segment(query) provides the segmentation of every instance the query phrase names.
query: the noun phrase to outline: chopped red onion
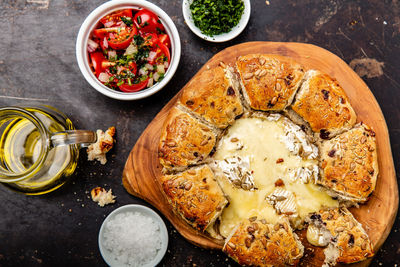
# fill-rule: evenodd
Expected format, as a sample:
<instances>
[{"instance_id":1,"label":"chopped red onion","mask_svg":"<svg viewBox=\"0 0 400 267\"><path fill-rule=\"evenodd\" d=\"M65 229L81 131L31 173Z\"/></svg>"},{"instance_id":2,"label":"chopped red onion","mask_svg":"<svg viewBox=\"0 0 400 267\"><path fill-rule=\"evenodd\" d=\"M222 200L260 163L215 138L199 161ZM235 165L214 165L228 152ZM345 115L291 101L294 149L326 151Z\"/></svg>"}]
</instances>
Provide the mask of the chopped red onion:
<instances>
[{"instance_id":1,"label":"chopped red onion","mask_svg":"<svg viewBox=\"0 0 400 267\"><path fill-rule=\"evenodd\" d=\"M103 42L103 44L104 48L108 48L108 42L106 37L104 37Z\"/></svg>"},{"instance_id":2,"label":"chopped red onion","mask_svg":"<svg viewBox=\"0 0 400 267\"><path fill-rule=\"evenodd\" d=\"M152 51L149 53L148 59L147 57L147 61L153 61L155 58L157 54L156 52Z\"/></svg>"},{"instance_id":3,"label":"chopped red onion","mask_svg":"<svg viewBox=\"0 0 400 267\"><path fill-rule=\"evenodd\" d=\"M147 87L149 87L153 86L153 78L150 78L148 81Z\"/></svg>"},{"instance_id":4,"label":"chopped red onion","mask_svg":"<svg viewBox=\"0 0 400 267\"><path fill-rule=\"evenodd\" d=\"M108 58L111 59L116 57L117 55L116 51L114 50L109 50L108 53Z\"/></svg>"},{"instance_id":5,"label":"chopped red onion","mask_svg":"<svg viewBox=\"0 0 400 267\"><path fill-rule=\"evenodd\" d=\"M121 66L117 66L117 72L119 75L121 71L125 69L125 68Z\"/></svg>"},{"instance_id":6,"label":"chopped red onion","mask_svg":"<svg viewBox=\"0 0 400 267\"><path fill-rule=\"evenodd\" d=\"M98 79L102 82L108 82L111 76L104 72L101 72L99 75Z\"/></svg>"},{"instance_id":7,"label":"chopped red onion","mask_svg":"<svg viewBox=\"0 0 400 267\"><path fill-rule=\"evenodd\" d=\"M91 53L95 51L98 47L99 45L94 41L90 39L88 39L88 44L87 49L89 53Z\"/></svg>"},{"instance_id":8,"label":"chopped red onion","mask_svg":"<svg viewBox=\"0 0 400 267\"><path fill-rule=\"evenodd\" d=\"M104 25L105 28L108 28L114 25L114 21L108 21L110 22L106 22Z\"/></svg>"}]
</instances>

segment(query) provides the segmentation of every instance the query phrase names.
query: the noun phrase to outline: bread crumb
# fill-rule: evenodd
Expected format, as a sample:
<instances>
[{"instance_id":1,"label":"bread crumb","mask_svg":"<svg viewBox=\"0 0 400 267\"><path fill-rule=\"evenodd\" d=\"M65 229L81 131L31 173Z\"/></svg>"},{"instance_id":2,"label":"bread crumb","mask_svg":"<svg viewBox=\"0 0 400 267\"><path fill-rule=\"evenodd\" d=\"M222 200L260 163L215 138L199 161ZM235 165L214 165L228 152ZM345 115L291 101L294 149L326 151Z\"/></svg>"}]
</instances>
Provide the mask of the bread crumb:
<instances>
[{"instance_id":1,"label":"bread crumb","mask_svg":"<svg viewBox=\"0 0 400 267\"><path fill-rule=\"evenodd\" d=\"M101 130L97 130L97 142L93 144L90 145L87 149L88 159L89 161L98 160L103 165L107 162L106 155L107 152L111 150L115 141L113 137L114 137L115 133L115 127L110 127L105 133Z\"/></svg>"},{"instance_id":2,"label":"bread crumb","mask_svg":"<svg viewBox=\"0 0 400 267\"><path fill-rule=\"evenodd\" d=\"M104 207L105 205L115 203L115 197L116 196L112 195L112 189L111 189L107 191L104 188L98 187L91 189L91 196L93 201L98 203L99 206Z\"/></svg>"}]
</instances>

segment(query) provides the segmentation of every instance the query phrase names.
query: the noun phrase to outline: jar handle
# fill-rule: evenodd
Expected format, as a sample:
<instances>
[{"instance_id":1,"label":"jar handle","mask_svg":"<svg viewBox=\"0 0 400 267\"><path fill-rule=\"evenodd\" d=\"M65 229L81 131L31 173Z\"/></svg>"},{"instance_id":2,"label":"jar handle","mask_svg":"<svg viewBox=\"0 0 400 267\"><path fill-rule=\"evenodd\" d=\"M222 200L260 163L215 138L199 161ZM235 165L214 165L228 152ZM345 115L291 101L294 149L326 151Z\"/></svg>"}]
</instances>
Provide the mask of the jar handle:
<instances>
[{"instance_id":1,"label":"jar handle","mask_svg":"<svg viewBox=\"0 0 400 267\"><path fill-rule=\"evenodd\" d=\"M65 130L67 131L58 132L51 135L50 140L50 146L54 147L59 146L67 145L78 144L82 147L86 147L93 143L97 142L97 135L95 132L86 130Z\"/></svg>"}]
</instances>

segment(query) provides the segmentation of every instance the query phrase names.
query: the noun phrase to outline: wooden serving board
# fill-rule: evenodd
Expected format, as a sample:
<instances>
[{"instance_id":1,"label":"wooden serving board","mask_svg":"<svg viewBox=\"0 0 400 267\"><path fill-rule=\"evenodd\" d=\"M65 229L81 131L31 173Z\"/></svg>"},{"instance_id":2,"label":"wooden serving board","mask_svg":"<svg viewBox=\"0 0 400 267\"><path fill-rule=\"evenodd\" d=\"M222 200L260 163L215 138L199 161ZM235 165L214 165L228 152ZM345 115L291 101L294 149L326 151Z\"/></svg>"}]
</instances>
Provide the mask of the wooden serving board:
<instances>
[{"instance_id":1,"label":"wooden serving board","mask_svg":"<svg viewBox=\"0 0 400 267\"><path fill-rule=\"evenodd\" d=\"M220 52L213 57L199 70L198 75L208 68L218 65L220 61L233 64L237 56L253 53L264 53L277 54L294 58L307 69L318 69L337 79L346 92L358 116L358 120L364 122L372 127L376 133L376 137L378 149L379 172L376 189L368 203L359 207L361 208L351 210L354 215L362 224L368 233L374 246L376 252L386 239L394 222L398 207L398 189L387 127L383 114L373 94L359 76L341 59L327 50L310 44L296 43L266 42L249 42L230 47ZM180 218L174 214L164 196L159 181L161 174L161 166L158 160L157 149L163 124L170 109L179 97L179 92L158 114L145 130L132 150L126 163L123 175L123 183L128 192L150 203L166 216L166 217L187 240L199 246L212 249L221 249L223 244L218 241L196 231ZM321 266L321 256L319 252L304 260L315 266ZM369 261L365 261L360 265L367 265Z\"/></svg>"}]
</instances>

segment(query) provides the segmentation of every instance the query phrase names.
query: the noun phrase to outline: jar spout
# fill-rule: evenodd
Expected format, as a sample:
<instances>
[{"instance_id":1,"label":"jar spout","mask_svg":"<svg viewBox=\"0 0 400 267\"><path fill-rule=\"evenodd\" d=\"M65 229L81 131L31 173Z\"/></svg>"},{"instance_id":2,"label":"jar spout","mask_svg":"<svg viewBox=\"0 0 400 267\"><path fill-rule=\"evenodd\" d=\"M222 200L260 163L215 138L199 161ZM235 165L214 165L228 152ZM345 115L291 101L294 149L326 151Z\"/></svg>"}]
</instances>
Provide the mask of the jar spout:
<instances>
[{"instance_id":1,"label":"jar spout","mask_svg":"<svg viewBox=\"0 0 400 267\"><path fill-rule=\"evenodd\" d=\"M97 142L97 135L94 131L84 130L68 130L66 131L58 132L51 135L50 140L50 146L53 147L67 145L78 144L82 147L86 147L93 143Z\"/></svg>"}]
</instances>

